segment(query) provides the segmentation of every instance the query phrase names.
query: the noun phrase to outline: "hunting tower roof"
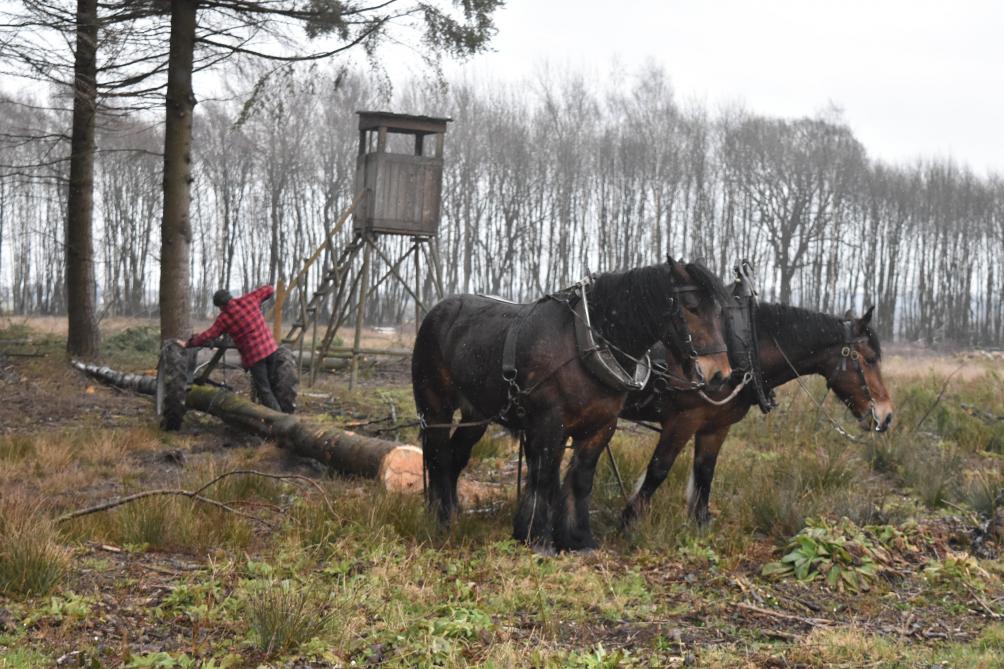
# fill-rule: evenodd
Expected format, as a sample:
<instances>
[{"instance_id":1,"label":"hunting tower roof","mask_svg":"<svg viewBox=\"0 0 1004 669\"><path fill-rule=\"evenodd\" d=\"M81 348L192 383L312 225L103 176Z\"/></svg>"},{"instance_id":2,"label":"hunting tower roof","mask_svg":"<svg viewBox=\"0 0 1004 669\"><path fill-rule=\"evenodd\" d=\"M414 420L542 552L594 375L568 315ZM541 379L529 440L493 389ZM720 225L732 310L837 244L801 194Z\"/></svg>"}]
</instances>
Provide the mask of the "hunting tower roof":
<instances>
[{"instance_id":1,"label":"hunting tower roof","mask_svg":"<svg viewBox=\"0 0 1004 669\"><path fill-rule=\"evenodd\" d=\"M359 118L359 131L372 130L384 127L387 132L418 135L445 133L447 128L447 123L452 122L452 118L446 118L420 115L412 115L380 111L357 111Z\"/></svg>"}]
</instances>

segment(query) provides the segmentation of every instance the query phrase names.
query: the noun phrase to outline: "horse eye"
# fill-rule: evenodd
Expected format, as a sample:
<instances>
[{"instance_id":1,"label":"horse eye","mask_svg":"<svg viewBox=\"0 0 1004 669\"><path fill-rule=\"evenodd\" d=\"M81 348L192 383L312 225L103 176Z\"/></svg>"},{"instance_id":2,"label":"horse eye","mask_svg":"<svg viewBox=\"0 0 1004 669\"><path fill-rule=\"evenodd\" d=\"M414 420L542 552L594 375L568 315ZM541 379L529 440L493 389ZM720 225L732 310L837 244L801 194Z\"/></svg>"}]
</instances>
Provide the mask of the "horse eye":
<instances>
[{"instance_id":1,"label":"horse eye","mask_svg":"<svg viewBox=\"0 0 1004 669\"><path fill-rule=\"evenodd\" d=\"M868 365L873 366L878 363L878 359L875 357L867 357L869 358L865 358L865 361Z\"/></svg>"}]
</instances>

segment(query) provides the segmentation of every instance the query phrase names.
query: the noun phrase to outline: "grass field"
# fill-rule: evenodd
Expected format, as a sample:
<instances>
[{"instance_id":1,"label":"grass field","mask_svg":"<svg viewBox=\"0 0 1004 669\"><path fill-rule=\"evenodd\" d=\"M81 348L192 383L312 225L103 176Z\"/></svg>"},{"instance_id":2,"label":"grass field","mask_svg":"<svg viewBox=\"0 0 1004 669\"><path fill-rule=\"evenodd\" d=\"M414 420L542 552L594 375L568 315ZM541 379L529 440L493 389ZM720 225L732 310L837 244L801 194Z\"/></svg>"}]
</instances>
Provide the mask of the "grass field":
<instances>
[{"instance_id":1,"label":"grass field","mask_svg":"<svg viewBox=\"0 0 1004 669\"><path fill-rule=\"evenodd\" d=\"M852 442L832 430L794 383L780 390L780 408L766 417L753 413L735 427L720 459L712 496L713 523L703 531L687 523L683 501L690 454L680 459L643 522L625 534L617 525L624 499L604 458L591 504L600 551L543 558L509 539L514 502L516 450L509 437L489 431L465 477L466 514L447 532L428 519L418 496L391 496L369 481L333 477L308 461L293 458L266 441L237 434L208 417L188 416L182 433L160 433L148 400L94 385L65 366L59 329L0 322L0 341L31 336L24 350L44 357L0 356L0 667L464 667L1004 667L1004 567L998 557L1004 532L1004 362L984 357L935 356L915 349L887 355L885 378L897 406L896 425L887 435L861 435L831 397L826 406L859 438ZM338 375L304 391L302 413L365 431L367 421L413 415L406 366L372 367L362 389L349 393ZM157 342L139 323L126 323L106 333L106 364L140 371L155 366ZM230 510L178 496L153 497L62 523L60 514L130 493L163 488L192 490L233 469L264 473L227 476L203 492ZM655 437L626 423L614 438L614 452L628 482L644 470ZM415 443L414 427L403 427L396 436ZM807 386L818 399L826 388L814 378ZM229 372L229 383L246 384L239 372Z\"/></svg>"}]
</instances>

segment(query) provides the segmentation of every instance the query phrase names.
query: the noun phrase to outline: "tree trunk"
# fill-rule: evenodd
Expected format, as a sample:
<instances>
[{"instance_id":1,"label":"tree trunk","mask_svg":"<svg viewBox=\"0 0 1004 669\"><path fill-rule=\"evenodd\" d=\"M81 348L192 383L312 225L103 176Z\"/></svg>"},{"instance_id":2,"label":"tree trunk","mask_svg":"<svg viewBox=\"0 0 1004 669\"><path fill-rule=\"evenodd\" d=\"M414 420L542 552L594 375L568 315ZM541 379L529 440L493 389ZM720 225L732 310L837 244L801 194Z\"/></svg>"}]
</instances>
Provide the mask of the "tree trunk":
<instances>
[{"instance_id":1,"label":"tree trunk","mask_svg":"<svg viewBox=\"0 0 1004 669\"><path fill-rule=\"evenodd\" d=\"M164 162L164 193L161 247L160 302L161 339L187 337L190 332L190 270L191 224L189 216L191 172L192 119L195 102L192 81L196 19L198 0L174 0L171 4L171 30L167 84Z\"/></svg>"},{"instance_id":2,"label":"tree trunk","mask_svg":"<svg viewBox=\"0 0 1004 669\"><path fill-rule=\"evenodd\" d=\"M99 347L99 334L96 317L96 286L92 243L96 97L96 54L98 34L97 0L77 0L73 121L71 143L68 202L65 235L66 292L68 324L67 353L90 360L97 356Z\"/></svg>"},{"instance_id":3,"label":"tree trunk","mask_svg":"<svg viewBox=\"0 0 1004 669\"><path fill-rule=\"evenodd\" d=\"M300 456L315 459L339 473L377 479L386 489L397 492L417 492L422 490L422 451L414 446L365 436L331 427L313 425L298 417L269 409L228 391L204 385L190 387L185 400L185 408L212 414L239 429L275 439L279 446ZM156 393L156 377L123 373L109 368L73 361L73 367L110 385L149 395Z\"/></svg>"}]
</instances>

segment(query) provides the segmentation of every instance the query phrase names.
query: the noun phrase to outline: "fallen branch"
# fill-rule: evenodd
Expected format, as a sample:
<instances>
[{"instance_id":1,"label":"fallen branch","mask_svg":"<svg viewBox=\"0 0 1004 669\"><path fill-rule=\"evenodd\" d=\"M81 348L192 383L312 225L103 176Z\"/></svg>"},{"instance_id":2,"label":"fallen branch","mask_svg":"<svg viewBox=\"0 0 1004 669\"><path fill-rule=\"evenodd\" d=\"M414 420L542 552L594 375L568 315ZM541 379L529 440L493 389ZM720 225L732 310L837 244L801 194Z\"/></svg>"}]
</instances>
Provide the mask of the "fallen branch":
<instances>
[{"instance_id":1,"label":"fallen branch","mask_svg":"<svg viewBox=\"0 0 1004 669\"><path fill-rule=\"evenodd\" d=\"M800 622L814 627L823 626L831 626L835 624L834 621L820 618L808 618L776 611L740 602L736 604L736 607L756 613L780 619Z\"/></svg>"},{"instance_id":2,"label":"fallen branch","mask_svg":"<svg viewBox=\"0 0 1004 669\"><path fill-rule=\"evenodd\" d=\"M1001 614L993 610L985 600L981 598L979 594L969 584L964 584L972 597L992 619L998 619L1003 618Z\"/></svg>"},{"instance_id":3,"label":"fallen branch","mask_svg":"<svg viewBox=\"0 0 1004 669\"><path fill-rule=\"evenodd\" d=\"M998 416L981 408L964 402L960 402L959 405L961 409L967 413L967 414L980 419L987 423L991 424L1000 421L1004 421L1004 416Z\"/></svg>"},{"instance_id":4,"label":"fallen branch","mask_svg":"<svg viewBox=\"0 0 1004 669\"><path fill-rule=\"evenodd\" d=\"M108 501L99 504L62 515L56 518L56 523L62 523L77 518L109 510L146 498L157 496L182 496L220 509L259 523L270 529L275 529L274 525L256 516L242 512L216 500L202 496L193 491L181 489L156 489L133 494L116 500Z\"/></svg>"},{"instance_id":5,"label":"fallen branch","mask_svg":"<svg viewBox=\"0 0 1004 669\"><path fill-rule=\"evenodd\" d=\"M253 475L261 477L279 480L295 480L305 482L313 486L323 500L328 510L331 515L337 517L332 504L323 489L317 481L306 476L291 474L275 474L253 470L231 470L219 475L195 491L196 494L200 494L213 485L228 477L236 475Z\"/></svg>"}]
</instances>

